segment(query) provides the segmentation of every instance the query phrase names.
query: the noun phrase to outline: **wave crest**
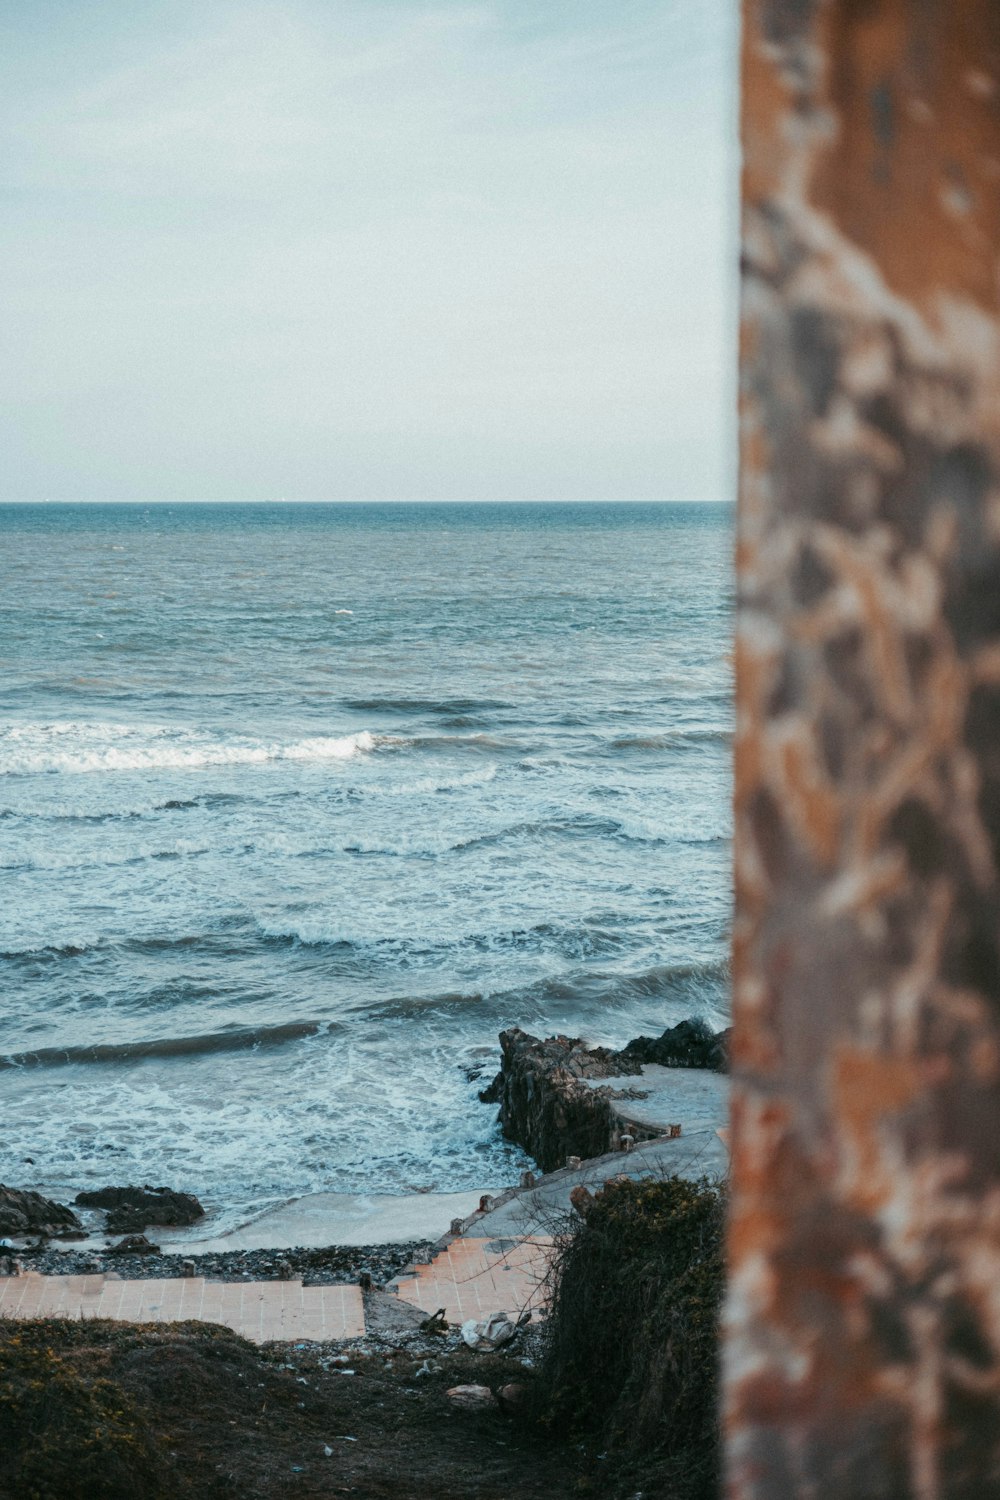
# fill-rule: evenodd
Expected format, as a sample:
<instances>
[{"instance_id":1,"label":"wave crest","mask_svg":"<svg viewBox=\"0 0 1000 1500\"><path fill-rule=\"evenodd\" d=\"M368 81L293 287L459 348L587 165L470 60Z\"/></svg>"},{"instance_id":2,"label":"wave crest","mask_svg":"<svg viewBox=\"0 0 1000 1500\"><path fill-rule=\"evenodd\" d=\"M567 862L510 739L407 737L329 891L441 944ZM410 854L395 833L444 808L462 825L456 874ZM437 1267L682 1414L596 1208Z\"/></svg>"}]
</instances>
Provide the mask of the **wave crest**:
<instances>
[{"instance_id":1,"label":"wave crest","mask_svg":"<svg viewBox=\"0 0 1000 1500\"><path fill-rule=\"evenodd\" d=\"M270 1026L234 1029L200 1035L115 1044L95 1044L45 1048L0 1056L0 1068L55 1066L78 1063L107 1063L136 1061L151 1058L176 1058L278 1045L318 1034L321 1029L320 1022L291 1022Z\"/></svg>"},{"instance_id":2,"label":"wave crest","mask_svg":"<svg viewBox=\"0 0 1000 1500\"><path fill-rule=\"evenodd\" d=\"M377 737L367 730L341 736L311 736L282 744L241 737L226 740L199 733L162 726L138 727L124 724L67 722L16 726L0 735L0 775L69 774L203 768L215 766L264 764L275 761L311 761L348 760L376 749Z\"/></svg>"}]
</instances>

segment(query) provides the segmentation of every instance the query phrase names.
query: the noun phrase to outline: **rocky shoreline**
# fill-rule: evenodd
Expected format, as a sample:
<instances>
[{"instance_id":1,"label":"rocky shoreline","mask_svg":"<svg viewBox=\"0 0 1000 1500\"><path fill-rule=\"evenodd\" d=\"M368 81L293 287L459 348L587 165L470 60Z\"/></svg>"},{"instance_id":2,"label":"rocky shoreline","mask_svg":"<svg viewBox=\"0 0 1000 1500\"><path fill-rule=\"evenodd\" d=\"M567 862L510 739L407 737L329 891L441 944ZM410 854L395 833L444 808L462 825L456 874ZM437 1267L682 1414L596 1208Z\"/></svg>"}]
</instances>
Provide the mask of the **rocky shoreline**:
<instances>
[{"instance_id":1,"label":"rocky shoreline","mask_svg":"<svg viewBox=\"0 0 1000 1500\"><path fill-rule=\"evenodd\" d=\"M202 1206L194 1195L163 1187L111 1187L76 1195L75 1206L106 1211L106 1234L127 1234L118 1245L54 1248L54 1242L89 1239L74 1210L34 1192L0 1186L0 1257L45 1274L116 1274L124 1279L199 1276L214 1280L301 1279L305 1285L348 1283L384 1284L431 1251L430 1240L309 1248L246 1248L198 1253L181 1249L164 1254L155 1243L156 1226L191 1225L204 1217ZM581 1039L562 1036L540 1039L515 1027L500 1034L502 1068L479 1099L499 1105L499 1121L505 1136L519 1144L547 1174L576 1158L585 1160L663 1136L665 1129L630 1118L628 1103L644 1099L642 1071L645 1066L726 1071L728 1032L715 1033L701 1020L687 1020L654 1038L638 1037L621 1050L588 1046ZM155 1240L151 1244L142 1233L148 1227Z\"/></svg>"},{"instance_id":2,"label":"rocky shoreline","mask_svg":"<svg viewBox=\"0 0 1000 1500\"><path fill-rule=\"evenodd\" d=\"M378 1286L391 1280L416 1260L431 1253L431 1242L414 1242L406 1244L232 1251L196 1255L155 1253L124 1255L88 1248L59 1250L48 1246L7 1251L23 1265L24 1269L45 1274L75 1275L116 1272L122 1279L162 1279L193 1275L221 1281L300 1279L305 1286L356 1283L367 1275Z\"/></svg>"}]
</instances>

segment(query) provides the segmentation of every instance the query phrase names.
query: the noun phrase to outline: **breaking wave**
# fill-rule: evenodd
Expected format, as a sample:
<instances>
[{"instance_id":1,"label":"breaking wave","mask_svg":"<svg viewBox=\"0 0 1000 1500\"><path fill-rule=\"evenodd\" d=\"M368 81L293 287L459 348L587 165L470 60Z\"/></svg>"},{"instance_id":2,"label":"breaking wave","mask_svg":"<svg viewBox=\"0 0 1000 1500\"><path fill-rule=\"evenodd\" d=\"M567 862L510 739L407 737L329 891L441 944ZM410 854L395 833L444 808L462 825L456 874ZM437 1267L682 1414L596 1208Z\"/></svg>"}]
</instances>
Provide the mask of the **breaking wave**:
<instances>
[{"instance_id":1,"label":"breaking wave","mask_svg":"<svg viewBox=\"0 0 1000 1500\"><path fill-rule=\"evenodd\" d=\"M17 726L0 735L0 775L27 775L49 773L75 774L258 765L276 761L345 761L376 749L376 736L366 730L342 736L314 736L285 743L263 742L247 737L222 740L193 732L161 726L139 728L122 724L63 722Z\"/></svg>"},{"instance_id":2,"label":"breaking wave","mask_svg":"<svg viewBox=\"0 0 1000 1500\"><path fill-rule=\"evenodd\" d=\"M319 1034L322 1027L320 1022L292 1022L253 1028L235 1028L202 1035L157 1039L116 1044L98 1044L51 1047L0 1056L0 1069L20 1067L39 1067L86 1063L124 1063L152 1058L177 1058L243 1050L263 1046L273 1046Z\"/></svg>"}]
</instances>

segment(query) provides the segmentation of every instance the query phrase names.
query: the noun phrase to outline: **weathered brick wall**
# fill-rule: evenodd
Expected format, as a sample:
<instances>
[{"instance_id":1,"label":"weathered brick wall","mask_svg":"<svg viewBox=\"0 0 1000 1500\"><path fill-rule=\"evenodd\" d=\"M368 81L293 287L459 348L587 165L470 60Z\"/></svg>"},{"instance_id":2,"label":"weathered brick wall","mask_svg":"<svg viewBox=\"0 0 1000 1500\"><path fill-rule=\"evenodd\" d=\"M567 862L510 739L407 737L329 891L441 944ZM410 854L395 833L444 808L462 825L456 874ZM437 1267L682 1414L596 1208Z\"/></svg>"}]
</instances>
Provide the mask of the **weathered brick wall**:
<instances>
[{"instance_id":1,"label":"weathered brick wall","mask_svg":"<svg viewBox=\"0 0 1000 1500\"><path fill-rule=\"evenodd\" d=\"M1000 254L1000 0L745 0L743 65L744 245L737 674L734 1183L726 1356L729 1494L763 1500L1000 1495Z\"/></svg>"}]
</instances>

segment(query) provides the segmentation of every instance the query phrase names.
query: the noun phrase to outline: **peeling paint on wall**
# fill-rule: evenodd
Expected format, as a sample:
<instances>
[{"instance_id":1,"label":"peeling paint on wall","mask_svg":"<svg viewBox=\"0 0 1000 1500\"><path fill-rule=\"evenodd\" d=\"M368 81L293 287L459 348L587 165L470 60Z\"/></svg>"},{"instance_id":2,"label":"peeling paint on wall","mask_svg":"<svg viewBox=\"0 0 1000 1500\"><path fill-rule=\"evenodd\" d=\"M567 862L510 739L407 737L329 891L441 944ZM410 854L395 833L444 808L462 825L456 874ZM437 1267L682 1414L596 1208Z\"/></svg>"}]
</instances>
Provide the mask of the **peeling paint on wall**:
<instances>
[{"instance_id":1,"label":"peeling paint on wall","mask_svg":"<svg viewBox=\"0 0 1000 1500\"><path fill-rule=\"evenodd\" d=\"M735 1001L731 1276L725 1354L729 1494L763 1499L1000 1496L1000 7L995 0L745 0L743 65L744 235L737 680Z\"/></svg>"}]
</instances>

